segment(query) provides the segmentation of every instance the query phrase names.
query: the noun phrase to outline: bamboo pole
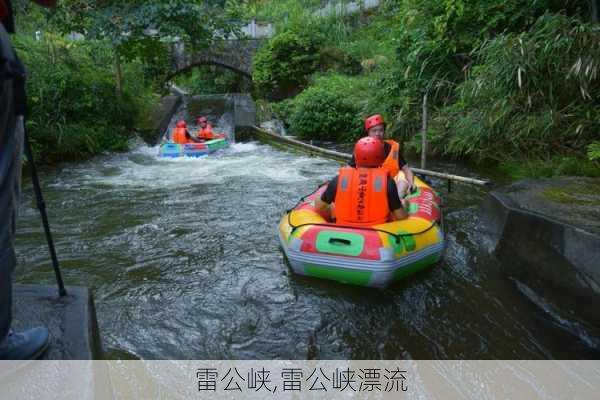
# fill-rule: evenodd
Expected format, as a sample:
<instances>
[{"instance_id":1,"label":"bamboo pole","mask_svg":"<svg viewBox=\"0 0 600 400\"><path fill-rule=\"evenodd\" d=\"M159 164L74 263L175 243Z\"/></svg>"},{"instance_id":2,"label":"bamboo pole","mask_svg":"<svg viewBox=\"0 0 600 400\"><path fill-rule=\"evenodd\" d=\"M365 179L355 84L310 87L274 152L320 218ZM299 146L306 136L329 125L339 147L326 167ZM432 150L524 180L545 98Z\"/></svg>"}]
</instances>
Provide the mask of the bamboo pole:
<instances>
[{"instance_id":1,"label":"bamboo pole","mask_svg":"<svg viewBox=\"0 0 600 400\"><path fill-rule=\"evenodd\" d=\"M258 135L259 141L261 134L270 140L289 145L308 153L320 155L342 161L350 161L352 157L350 154L340 152L333 150L324 149L320 147L303 142L299 140L279 135L262 129L255 126L254 129ZM446 179L450 181L454 181L483 186L489 184L489 181L434 171L418 168L411 168L415 173L423 175Z\"/></svg>"}]
</instances>

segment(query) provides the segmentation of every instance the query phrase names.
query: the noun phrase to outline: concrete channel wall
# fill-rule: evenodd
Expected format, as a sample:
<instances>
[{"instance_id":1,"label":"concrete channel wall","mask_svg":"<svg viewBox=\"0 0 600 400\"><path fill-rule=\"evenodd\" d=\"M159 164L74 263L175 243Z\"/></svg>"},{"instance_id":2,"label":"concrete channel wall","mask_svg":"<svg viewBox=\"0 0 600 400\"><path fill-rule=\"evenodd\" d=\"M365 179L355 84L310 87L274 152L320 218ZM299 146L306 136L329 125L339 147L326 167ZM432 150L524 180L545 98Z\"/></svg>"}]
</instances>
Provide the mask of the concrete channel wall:
<instances>
[{"instance_id":1,"label":"concrete channel wall","mask_svg":"<svg viewBox=\"0 0 600 400\"><path fill-rule=\"evenodd\" d=\"M581 215L587 223L594 220L592 206L553 205L566 208L563 212L557 211L542 198L537 196L550 188L566 185L561 181L552 180L536 181L520 181L508 187L490 192L481 205L480 210L483 223L492 240L491 249L502 264L503 273L524 283L541 296L573 314L587 321L600 330L600 307L591 306L600 303L600 235L588 226L577 222L577 214ZM516 187L520 187L519 191L512 191Z\"/></svg>"},{"instance_id":2,"label":"concrete channel wall","mask_svg":"<svg viewBox=\"0 0 600 400\"><path fill-rule=\"evenodd\" d=\"M170 123L175 114L179 111L182 104L186 103L190 108L191 115L198 115L208 107L209 113L220 114L231 112L233 116L232 124L236 140L243 135L243 132L253 128L256 124L256 107L255 103L250 95L246 93L236 93L224 94L191 96L182 90L176 87L172 89L173 94L162 98L155 108L152 114L152 119L147 127L141 128L141 137L148 144L153 146L157 144L165 134Z\"/></svg>"}]
</instances>

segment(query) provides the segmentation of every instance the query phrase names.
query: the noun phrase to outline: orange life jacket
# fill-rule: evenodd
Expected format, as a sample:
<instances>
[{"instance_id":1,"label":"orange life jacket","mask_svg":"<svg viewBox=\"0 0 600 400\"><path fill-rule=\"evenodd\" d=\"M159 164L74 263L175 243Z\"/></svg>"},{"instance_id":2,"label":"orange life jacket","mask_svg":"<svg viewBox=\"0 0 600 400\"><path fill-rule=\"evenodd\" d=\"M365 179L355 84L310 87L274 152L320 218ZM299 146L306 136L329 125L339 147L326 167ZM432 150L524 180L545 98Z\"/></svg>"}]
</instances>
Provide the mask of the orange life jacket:
<instances>
[{"instance_id":1,"label":"orange life jacket","mask_svg":"<svg viewBox=\"0 0 600 400\"><path fill-rule=\"evenodd\" d=\"M383 168L386 169L391 177L395 177L399 171L399 167L400 147L399 143L393 140L385 140L391 147L389 152L387 156L382 165Z\"/></svg>"},{"instance_id":2,"label":"orange life jacket","mask_svg":"<svg viewBox=\"0 0 600 400\"><path fill-rule=\"evenodd\" d=\"M189 141L186 134L186 128L178 128L176 127L173 131L171 138L171 139L174 143L181 144L185 144L189 142Z\"/></svg>"},{"instance_id":3,"label":"orange life jacket","mask_svg":"<svg viewBox=\"0 0 600 400\"><path fill-rule=\"evenodd\" d=\"M212 127L209 123L205 128L201 128L198 133L197 136L202 139L210 140L215 138L215 136L212 130Z\"/></svg>"},{"instance_id":4,"label":"orange life jacket","mask_svg":"<svg viewBox=\"0 0 600 400\"><path fill-rule=\"evenodd\" d=\"M387 195L387 187L388 171L382 167L378 168L363 168L343 167L339 171L335 203L336 222L341 225L360 226L369 226L387 222L390 213Z\"/></svg>"}]
</instances>

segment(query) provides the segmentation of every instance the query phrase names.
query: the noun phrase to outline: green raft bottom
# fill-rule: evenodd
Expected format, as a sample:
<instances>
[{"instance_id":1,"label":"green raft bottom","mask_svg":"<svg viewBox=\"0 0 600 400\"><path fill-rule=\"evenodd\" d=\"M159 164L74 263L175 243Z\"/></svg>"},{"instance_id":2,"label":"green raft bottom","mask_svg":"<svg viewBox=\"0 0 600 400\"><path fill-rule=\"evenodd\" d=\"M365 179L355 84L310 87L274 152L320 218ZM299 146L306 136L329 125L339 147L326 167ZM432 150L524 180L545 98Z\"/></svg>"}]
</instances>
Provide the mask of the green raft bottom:
<instances>
[{"instance_id":1,"label":"green raft bottom","mask_svg":"<svg viewBox=\"0 0 600 400\"><path fill-rule=\"evenodd\" d=\"M216 139L205 142L206 145L209 151L214 151L228 146L228 141L222 138L218 138L220 139Z\"/></svg>"},{"instance_id":2,"label":"green raft bottom","mask_svg":"<svg viewBox=\"0 0 600 400\"><path fill-rule=\"evenodd\" d=\"M314 264L304 264L304 273L308 276L324 279L333 280L343 283L358 285L363 286L368 286L374 271L365 271L325 266ZM428 267L436 263L440 258L440 254L433 254L416 262L398 269L394 272L390 283L399 280Z\"/></svg>"}]
</instances>

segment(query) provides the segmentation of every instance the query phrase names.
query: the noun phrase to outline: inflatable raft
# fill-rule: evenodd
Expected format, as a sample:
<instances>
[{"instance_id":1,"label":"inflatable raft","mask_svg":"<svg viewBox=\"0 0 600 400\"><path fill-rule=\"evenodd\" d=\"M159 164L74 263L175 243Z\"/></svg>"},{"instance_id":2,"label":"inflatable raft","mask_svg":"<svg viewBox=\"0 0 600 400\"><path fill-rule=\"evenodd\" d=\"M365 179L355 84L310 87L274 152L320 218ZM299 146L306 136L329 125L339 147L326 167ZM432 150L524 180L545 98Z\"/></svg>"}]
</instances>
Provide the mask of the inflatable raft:
<instances>
[{"instance_id":1,"label":"inflatable raft","mask_svg":"<svg viewBox=\"0 0 600 400\"><path fill-rule=\"evenodd\" d=\"M218 139L209 140L203 143L198 143L178 144L170 142L161 144L159 150L159 156L168 158L187 157L202 157L221 149L228 147L229 143L226 138L216 138Z\"/></svg>"},{"instance_id":2,"label":"inflatable raft","mask_svg":"<svg viewBox=\"0 0 600 400\"><path fill-rule=\"evenodd\" d=\"M298 274L358 285L383 288L394 282L418 271L433 265L441 259L444 248L444 237L441 222L440 198L435 191L419 179L415 178L417 190L407 197L409 204L409 219L385 223L366 228L344 227L327 221L326 216L315 209L313 199L325 190L326 185L322 186L316 192L301 200L297 206L282 217L279 226L279 235L282 247L293 271Z\"/></svg>"}]
</instances>

